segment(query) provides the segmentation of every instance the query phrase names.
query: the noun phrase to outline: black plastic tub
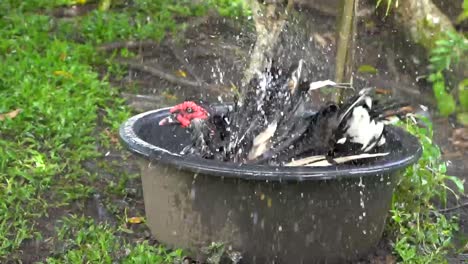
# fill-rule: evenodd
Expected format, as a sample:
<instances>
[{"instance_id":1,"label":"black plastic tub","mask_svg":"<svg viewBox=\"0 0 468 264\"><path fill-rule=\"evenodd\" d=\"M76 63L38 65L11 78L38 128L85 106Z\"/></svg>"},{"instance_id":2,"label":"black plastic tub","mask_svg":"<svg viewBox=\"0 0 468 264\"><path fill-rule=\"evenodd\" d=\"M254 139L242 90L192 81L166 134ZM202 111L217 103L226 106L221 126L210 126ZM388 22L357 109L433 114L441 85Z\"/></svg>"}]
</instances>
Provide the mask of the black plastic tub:
<instances>
[{"instance_id":1,"label":"black plastic tub","mask_svg":"<svg viewBox=\"0 0 468 264\"><path fill-rule=\"evenodd\" d=\"M139 154L142 173L142 181L147 222L152 232L159 241L171 246L184 248L199 257L201 248L213 242L225 243L225 247L242 253L242 263L340 263L363 256L373 249L381 238L394 187L403 170L418 160L422 151L417 139L399 128L389 127L387 134L387 147L390 154L382 158L370 161L365 166L345 165L326 167L276 167L253 165L240 165L186 157L177 154L191 139L186 130L178 127L159 126L158 121L168 115L168 108L141 113L129 119L121 127L120 136L126 146L133 152Z\"/></svg>"}]
</instances>

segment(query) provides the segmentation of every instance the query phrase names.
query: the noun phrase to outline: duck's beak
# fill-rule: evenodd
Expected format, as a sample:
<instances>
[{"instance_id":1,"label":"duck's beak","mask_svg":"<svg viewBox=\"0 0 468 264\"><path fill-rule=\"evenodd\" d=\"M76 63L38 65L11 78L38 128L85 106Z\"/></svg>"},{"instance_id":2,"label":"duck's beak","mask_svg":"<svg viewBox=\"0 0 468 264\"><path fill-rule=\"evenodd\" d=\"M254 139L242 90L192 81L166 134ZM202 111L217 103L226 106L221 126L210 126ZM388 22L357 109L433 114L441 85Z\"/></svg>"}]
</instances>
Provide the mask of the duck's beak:
<instances>
[{"instance_id":1,"label":"duck's beak","mask_svg":"<svg viewBox=\"0 0 468 264\"><path fill-rule=\"evenodd\" d=\"M159 121L159 125L161 126L177 124L180 124L176 117L176 114L172 114L168 116Z\"/></svg>"}]
</instances>

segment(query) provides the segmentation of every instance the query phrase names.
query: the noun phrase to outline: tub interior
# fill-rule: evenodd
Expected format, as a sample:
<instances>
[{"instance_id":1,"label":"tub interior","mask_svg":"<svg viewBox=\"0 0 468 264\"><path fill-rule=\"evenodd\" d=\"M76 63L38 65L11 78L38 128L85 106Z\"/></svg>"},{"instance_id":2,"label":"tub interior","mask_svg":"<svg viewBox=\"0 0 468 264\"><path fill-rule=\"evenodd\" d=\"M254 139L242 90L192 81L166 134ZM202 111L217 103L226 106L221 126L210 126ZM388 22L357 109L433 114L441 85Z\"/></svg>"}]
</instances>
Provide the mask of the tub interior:
<instances>
[{"instance_id":1,"label":"tub interior","mask_svg":"<svg viewBox=\"0 0 468 264\"><path fill-rule=\"evenodd\" d=\"M137 136L149 144L154 145L167 150L173 153L180 153L184 147L190 144L191 140L189 130L182 128L178 125L159 126L159 121L167 115L167 113L163 115L156 114L154 115L150 115L143 119L140 119L135 125L134 130Z\"/></svg>"},{"instance_id":2,"label":"tub interior","mask_svg":"<svg viewBox=\"0 0 468 264\"><path fill-rule=\"evenodd\" d=\"M147 115L137 120L134 125L133 129L137 137L150 144L166 150L172 153L179 153L187 145L191 143L190 134L188 129L184 129L177 125L159 126L159 121L168 115L168 110L160 110ZM396 162L402 159L406 158L415 154L415 149L420 148L419 144L414 137L405 133L401 129L388 125L386 133L386 145L375 149L375 153L386 152L390 152L388 156L366 159L348 165L353 167L358 166L363 166L385 164ZM217 162L195 157L191 157L191 159L198 159L210 162ZM338 166L341 167L347 166L344 164Z\"/></svg>"}]
</instances>

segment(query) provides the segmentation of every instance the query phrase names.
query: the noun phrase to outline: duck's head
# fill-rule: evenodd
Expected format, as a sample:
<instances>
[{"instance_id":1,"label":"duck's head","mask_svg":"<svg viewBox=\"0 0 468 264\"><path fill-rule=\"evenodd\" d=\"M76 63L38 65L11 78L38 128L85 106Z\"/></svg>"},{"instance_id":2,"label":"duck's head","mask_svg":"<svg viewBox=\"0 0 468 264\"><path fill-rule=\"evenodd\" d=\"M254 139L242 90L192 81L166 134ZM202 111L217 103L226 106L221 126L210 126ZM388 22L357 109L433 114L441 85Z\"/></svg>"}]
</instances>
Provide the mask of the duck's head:
<instances>
[{"instance_id":1,"label":"duck's head","mask_svg":"<svg viewBox=\"0 0 468 264\"><path fill-rule=\"evenodd\" d=\"M189 127L195 121L205 120L209 118L209 113L207 109L199 104L193 101L186 101L170 108L170 115L160 121L159 124L160 126L167 125L175 125L179 124L183 128Z\"/></svg>"}]
</instances>

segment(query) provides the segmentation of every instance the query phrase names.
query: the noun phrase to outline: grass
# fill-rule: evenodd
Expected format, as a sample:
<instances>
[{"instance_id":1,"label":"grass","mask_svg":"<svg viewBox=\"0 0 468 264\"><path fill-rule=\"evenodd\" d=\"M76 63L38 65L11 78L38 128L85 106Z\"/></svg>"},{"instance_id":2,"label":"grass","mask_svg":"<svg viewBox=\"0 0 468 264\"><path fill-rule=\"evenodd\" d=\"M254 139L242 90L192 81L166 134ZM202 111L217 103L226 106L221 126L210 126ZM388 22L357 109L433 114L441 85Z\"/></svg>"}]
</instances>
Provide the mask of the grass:
<instances>
[{"instance_id":1,"label":"grass","mask_svg":"<svg viewBox=\"0 0 468 264\"><path fill-rule=\"evenodd\" d=\"M62 219L62 225L58 230L58 237L63 243L61 251L56 253L57 256L47 258L46 263L54 264L65 263L112 263L117 260L121 263L153 263L157 264L162 263L177 263L182 260L183 254L182 250L177 250L169 252L162 246L157 246L151 245L146 241L133 245L122 241L116 235L120 232L107 224L96 224L93 219L73 215Z\"/></svg>"},{"instance_id":2,"label":"grass","mask_svg":"<svg viewBox=\"0 0 468 264\"><path fill-rule=\"evenodd\" d=\"M96 151L97 140L94 136L99 112L104 113L104 121L114 135L118 126L130 113L125 107L116 90L111 88L106 78L100 77L93 65L104 60L95 52L94 44L121 38L140 37L151 37L147 32L158 32L153 24L147 24L135 32L133 27L123 21L130 16L123 17L119 15L95 12L83 18L68 22L58 21L34 11L40 7L49 7L63 2L35 1L27 1L23 4L11 1L2 3L0 12L7 11L0 19L0 57L3 62L0 66L0 113L8 113L16 109L23 109L17 116L0 121L0 215L0 259L13 259L24 240L40 236L33 220L46 216L49 208L70 205L73 201L85 199L94 192L93 183L96 177L82 166L82 162L102 155ZM68 40L73 31L86 41L82 43ZM107 239L115 240L115 238L84 236L97 243ZM77 251L65 255L66 260L72 260L74 255L84 253ZM95 226L96 230L102 231L103 235L109 227ZM107 262L108 258L103 255L100 261ZM95 254L105 254L104 249ZM141 247L134 249L141 253ZM89 221L85 224L93 226Z\"/></svg>"},{"instance_id":3,"label":"grass","mask_svg":"<svg viewBox=\"0 0 468 264\"><path fill-rule=\"evenodd\" d=\"M111 74L121 73L122 69L94 49L99 44L113 41L135 39L152 39L158 41L183 29L185 25L179 22L180 18L202 15L215 6L222 15L242 15L241 1L210 1L196 6L189 1L163 1L135 0L133 5L125 8L124 1L112 1L116 4L106 12L95 10L84 16L70 19L58 19L48 15L54 7L87 2L67 0L42 0L20 1L6 0L0 2L0 95L0 188L0 261L21 259L21 247L26 240L44 238L37 224L47 217L52 208L70 208L85 201L99 188L97 176L84 167L83 162L101 157L96 145L111 146L119 125L131 114L116 90L108 84L109 75L102 76L98 75L98 66L108 66ZM181 257L181 250L167 251L164 247L151 245L146 241L135 243L122 238L121 232L131 232L126 226L127 216L118 216L122 209L108 208L117 214L117 225L101 224L90 218L75 215L63 217L54 237L63 247L56 252L49 252L48 263L74 263L78 262L109 263L117 260L124 263L167 263ZM104 190L108 195L126 196L125 185L132 176L124 174L116 174L122 177L108 181L108 187ZM105 128L97 127L98 120L102 120Z\"/></svg>"},{"instance_id":4,"label":"grass","mask_svg":"<svg viewBox=\"0 0 468 264\"><path fill-rule=\"evenodd\" d=\"M390 219L387 229L393 241L394 251L403 263L447 263L446 256L450 253L455 251L454 244L454 239L458 226L456 217L447 217L443 214L438 212L435 202L439 202L444 207L450 194L456 197L464 193L464 185L460 179L446 174L447 170L445 162L442 161L440 149L433 141L433 130L431 122L423 117L418 117L423 125L418 125L410 120L400 124L408 131L419 139L423 149L423 154L418 162L406 170L398 185L398 187L393 196L392 208L390 214Z\"/></svg>"},{"instance_id":5,"label":"grass","mask_svg":"<svg viewBox=\"0 0 468 264\"><path fill-rule=\"evenodd\" d=\"M107 101L115 94L106 81L98 79L98 75L88 63L93 54L93 49L87 45L80 45L57 39L50 35L49 17L33 14L25 16L13 11L0 21L2 58L3 63L0 67L1 90L0 112L4 113L18 108L23 110L15 119L7 119L0 123L1 137L0 145L2 161L0 165L1 191L2 195L0 212L3 216L0 225L0 255L5 256L10 252L18 248L24 239L31 238L34 230L31 218L44 215L52 199L60 196L62 204L88 195L92 188L81 188L91 175L80 166L82 161L96 157L95 140L92 135L95 126L99 108L106 109L115 103ZM64 190L61 186L70 186Z\"/></svg>"},{"instance_id":6,"label":"grass","mask_svg":"<svg viewBox=\"0 0 468 264\"><path fill-rule=\"evenodd\" d=\"M42 16L23 17L14 15L9 17L13 23L28 25L40 24L35 36L29 34L17 35L12 31L2 31L2 41L8 50L1 60L5 63L0 66L1 92L0 112L4 113L19 108L23 110L15 119L7 119L0 123L1 137L0 144L2 161L0 165L1 192L0 211L3 217L0 221L0 255L5 256L18 248L23 240L32 237L34 232L34 225L31 219L44 215L48 207L66 204L74 200L86 197L91 193L93 188L89 184L92 180L92 175L83 168L81 164L85 160L94 158L100 155L95 148L96 140L92 135L96 125L98 110L110 108L115 103L108 100L116 95L106 81L99 79L98 75L87 63L88 58L83 57L93 55L89 46L76 45L48 37L47 18ZM128 112L122 108L119 117L128 116ZM110 120L117 123L123 120L115 118Z\"/></svg>"},{"instance_id":7,"label":"grass","mask_svg":"<svg viewBox=\"0 0 468 264\"><path fill-rule=\"evenodd\" d=\"M6 0L0 2L0 95L0 196L0 262L21 258L21 246L29 239L44 238L37 224L42 219L47 219L52 208L70 208L85 201L100 188L109 196L128 196L125 185L136 176L123 172L113 172L116 177L106 180L106 188L99 187L99 177L84 166L84 162L102 157L96 146L112 147L119 124L131 115L117 91L108 84L109 76L123 74L123 69L96 51L96 45L112 41L135 39L163 40L169 34L176 34L185 27L179 18L190 16L201 16L214 6L221 15L232 17L244 17L250 15L244 1L211 0L195 6L190 1L136 0L134 5L125 8L119 0L107 11L93 11L84 16L71 19L56 19L47 15L53 7L75 3L71 0L40 0L22 1ZM405 123L407 129L419 137L424 147L424 155L419 163L407 170L395 196L388 231L394 239L394 250L401 260L408 263L424 263L428 261L442 261L449 249L456 226L453 221L437 213L432 202L434 198L446 199L448 189L445 181L453 181L460 186L456 179L445 174L445 167L440 161L440 151L431 142L432 132L430 126L426 130ZM126 238L129 232L127 210L106 204L110 212L114 213L117 223L99 223L91 218L76 214L61 217L53 238L60 245L43 260L48 263L111 263L115 261L125 263L168 263L181 258L184 253L179 250L171 251L146 241L136 241ZM111 171L118 165L99 164L102 170ZM99 65L109 68L108 75L98 74ZM132 56L125 50L121 50L123 56Z\"/></svg>"}]
</instances>

